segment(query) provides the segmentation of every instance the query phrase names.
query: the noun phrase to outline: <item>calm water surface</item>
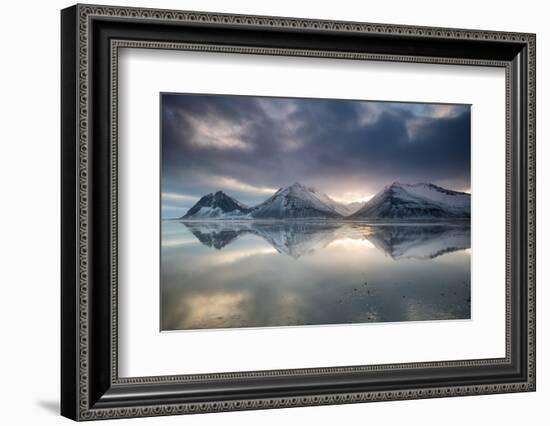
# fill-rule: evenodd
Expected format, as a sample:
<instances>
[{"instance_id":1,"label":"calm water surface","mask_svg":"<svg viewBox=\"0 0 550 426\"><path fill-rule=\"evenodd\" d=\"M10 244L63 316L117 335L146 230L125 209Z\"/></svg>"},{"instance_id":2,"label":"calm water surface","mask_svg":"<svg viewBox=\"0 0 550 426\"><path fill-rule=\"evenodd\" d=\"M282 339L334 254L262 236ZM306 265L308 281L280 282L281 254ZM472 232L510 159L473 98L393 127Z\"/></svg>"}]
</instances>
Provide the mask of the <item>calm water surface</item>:
<instances>
[{"instance_id":1,"label":"calm water surface","mask_svg":"<svg viewBox=\"0 0 550 426\"><path fill-rule=\"evenodd\" d=\"M305 223L280 221L274 222L232 221L186 222L164 220L162 225L161 272L161 330L171 330L380 322L459 319L470 319L470 227L462 224L425 224L409 225L336 222Z\"/></svg>"}]
</instances>

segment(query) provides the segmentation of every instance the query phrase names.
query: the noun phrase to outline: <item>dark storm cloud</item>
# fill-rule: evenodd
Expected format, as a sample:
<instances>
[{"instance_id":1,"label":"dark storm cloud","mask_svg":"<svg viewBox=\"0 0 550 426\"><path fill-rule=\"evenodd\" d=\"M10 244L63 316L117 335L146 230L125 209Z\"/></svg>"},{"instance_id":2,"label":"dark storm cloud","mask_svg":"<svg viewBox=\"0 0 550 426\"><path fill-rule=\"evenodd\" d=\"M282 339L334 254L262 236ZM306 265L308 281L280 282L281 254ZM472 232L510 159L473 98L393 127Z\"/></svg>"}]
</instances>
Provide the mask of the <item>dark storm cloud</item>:
<instances>
[{"instance_id":1,"label":"dark storm cloud","mask_svg":"<svg viewBox=\"0 0 550 426\"><path fill-rule=\"evenodd\" d=\"M242 201L253 204L263 200L278 188L298 181L316 187L334 197L343 199L373 193L395 180L412 183L426 181L454 189L468 189L470 185L470 106L459 105L424 104L231 96L163 94L161 102L162 114L162 180L163 204L166 212L190 206L194 199L220 188Z\"/></svg>"}]
</instances>

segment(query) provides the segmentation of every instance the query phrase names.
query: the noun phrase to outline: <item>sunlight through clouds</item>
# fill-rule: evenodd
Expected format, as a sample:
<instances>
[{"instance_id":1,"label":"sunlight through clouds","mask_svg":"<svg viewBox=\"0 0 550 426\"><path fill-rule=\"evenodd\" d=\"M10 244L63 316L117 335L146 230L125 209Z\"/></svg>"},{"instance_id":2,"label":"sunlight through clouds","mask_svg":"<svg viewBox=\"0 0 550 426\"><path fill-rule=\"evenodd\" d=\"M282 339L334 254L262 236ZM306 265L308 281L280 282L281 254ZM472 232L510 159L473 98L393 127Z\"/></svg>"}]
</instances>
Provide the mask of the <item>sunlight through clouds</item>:
<instances>
[{"instance_id":1,"label":"sunlight through clouds","mask_svg":"<svg viewBox=\"0 0 550 426\"><path fill-rule=\"evenodd\" d=\"M370 200L374 195L370 193L355 191L348 191L337 194L339 195L328 194L332 199L338 202L347 204L350 203L364 203Z\"/></svg>"},{"instance_id":2,"label":"sunlight through clouds","mask_svg":"<svg viewBox=\"0 0 550 426\"><path fill-rule=\"evenodd\" d=\"M214 148L223 150L234 149L247 151L253 149L253 145L249 144L244 140L247 129L247 124L239 123L232 121L224 120L218 117L208 117L199 118L188 114L187 119L191 125L194 132L190 142L199 147Z\"/></svg>"},{"instance_id":3,"label":"sunlight through clouds","mask_svg":"<svg viewBox=\"0 0 550 426\"><path fill-rule=\"evenodd\" d=\"M161 196L163 200L180 201L189 201L194 202L196 201L196 197L194 196L183 194L172 193L162 192Z\"/></svg>"},{"instance_id":4,"label":"sunlight through clouds","mask_svg":"<svg viewBox=\"0 0 550 426\"><path fill-rule=\"evenodd\" d=\"M432 112L431 116L434 118L453 118L458 116L463 110L464 106L451 105L445 104L436 104L432 106Z\"/></svg>"},{"instance_id":5,"label":"sunlight through clouds","mask_svg":"<svg viewBox=\"0 0 550 426\"><path fill-rule=\"evenodd\" d=\"M221 188L226 190L230 190L254 193L259 194L272 194L277 191L277 188L261 186L257 186L246 183L234 178L222 176L204 176L203 178L205 182L206 182L214 187Z\"/></svg>"}]
</instances>

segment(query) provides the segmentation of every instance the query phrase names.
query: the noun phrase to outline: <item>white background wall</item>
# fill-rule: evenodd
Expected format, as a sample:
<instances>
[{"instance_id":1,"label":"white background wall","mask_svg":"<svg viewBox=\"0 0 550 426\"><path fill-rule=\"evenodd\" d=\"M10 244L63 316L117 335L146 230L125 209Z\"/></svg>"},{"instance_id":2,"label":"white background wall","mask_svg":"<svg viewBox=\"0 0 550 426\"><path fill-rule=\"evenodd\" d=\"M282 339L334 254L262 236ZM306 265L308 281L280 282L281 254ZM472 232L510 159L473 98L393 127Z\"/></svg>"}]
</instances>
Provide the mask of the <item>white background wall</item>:
<instances>
[{"instance_id":1,"label":"white background wall","mask_svg":"<svg viewBox=\"0 0 550 426\"><path fill-rule=\"evenodd\" d=\"M0 68L0 179L2 203L0 207L0 395L2 424L69 424L68 420L58 416L59 392L59 30L59 9L69 6L70 2L58 0L45 2L13 0L2 5ZM548 82L550 78L550 30L545 2L538 0L511 1L507 0L446 2L429 0L370 2L343 0L326 2L287 0L254 1L250 0L211 0L113 1L103 0L103 4L120 4L137 6L391 23L533 32L537 33L538 181L538 334L538 389L536 393L397 402L201 415L179 417L110 421L101 424L165 424L212 425L216 424L255 425L316 423L321 424L362 424L461 425L491 423L502 425L547 424L550 389L549 350L550 316L545 312L550 302L547 286L550 276L549 222L550 206L547 187L550 183L550 168L544 163L550 160L548 117L550 113Z\"/></svg>"}]
</instances>

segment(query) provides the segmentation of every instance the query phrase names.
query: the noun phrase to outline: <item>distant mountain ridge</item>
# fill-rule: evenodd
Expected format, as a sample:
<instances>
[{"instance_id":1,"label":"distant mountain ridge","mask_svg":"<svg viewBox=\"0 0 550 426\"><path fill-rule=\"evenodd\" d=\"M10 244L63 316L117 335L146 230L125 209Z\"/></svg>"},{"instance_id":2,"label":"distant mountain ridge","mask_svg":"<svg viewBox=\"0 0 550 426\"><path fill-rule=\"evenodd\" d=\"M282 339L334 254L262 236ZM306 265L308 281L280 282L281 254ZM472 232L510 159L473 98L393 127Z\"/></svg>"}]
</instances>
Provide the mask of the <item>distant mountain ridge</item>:
<instances>
[{"instance_id":1,"label":"distant mountain ridge","mask_svg":"<svg viewBox=\"0 0 550 426\"><path fill-rule=\"evenodd\" d=\"M471 194L445 189L430 183L404 184L397 181L387 186L361 208L347 218L354 219L403 219L407 218L424 219L466 219L470 217Z\"/></svg>"},{"instance_id":2,"label":"distant mountain ridge","mask_svg":"<svg viewBox=\"0 0 550 426\"><path fill-rule=\"evenodd\" d=\"M253 207L249 207L221 191L203 196L181 219L185 220L218 219L345 219L357 220L362 219L392 219L396 220L415 219L466 219L470 217L470 194L446 189L430 183L407 184L395 182L384 188L366 203L351 203L347 205L337 202L325 194L315 189L297 182L285 188L281 188L265 201Z\"/></svg>"}]
</instances>

